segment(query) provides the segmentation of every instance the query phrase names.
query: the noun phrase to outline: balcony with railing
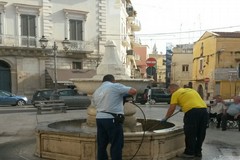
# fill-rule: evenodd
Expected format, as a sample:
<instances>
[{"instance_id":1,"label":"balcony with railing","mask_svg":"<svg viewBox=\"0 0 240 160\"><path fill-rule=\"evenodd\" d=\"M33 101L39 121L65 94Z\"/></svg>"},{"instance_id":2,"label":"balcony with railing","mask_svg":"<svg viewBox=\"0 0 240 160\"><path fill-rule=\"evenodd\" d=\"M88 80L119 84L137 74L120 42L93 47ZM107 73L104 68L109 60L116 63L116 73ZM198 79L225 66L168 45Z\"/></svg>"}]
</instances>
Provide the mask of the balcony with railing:
<instances>
[{"instance_id":1,"label":"balcony with railing","mask_svg":"<svg viewBox=\"0 0 240 160\"><path fill-rule=\"evenodd\" d=\"M74 41L70 40L69 51L82 51L89 52L93 52L95 48L94 42L92 41Z\"/></svg>"},{"instance_id":2,"label":"balcony with railing","mask_svg":"<svg viewBox=\"0 0 240 160\"><path fill-rule=\"evenodd\" d=\"M0 40L1 38L0 45L0 46L4 46L21 47L37 47L38 41L38 40L40 40L35 37L20 36L6 35L0 35ZM39 46L40 48L40 45Z\"/></svg>"},{"instance_id":3,"label":"balcony with railing","mask_svg":"<svg viewBox=\"0 0 240 160\"><path fill-rule=\"evenodd\" d=\"M129 34L130 40L130 41L133 47L140 47L141 45L141 39L137 37L133 34L131 34L130 36Z\"/></svg>"},{"instance_id":4,"label":"balcony with railing","mask_svg":"<svg viewBox=\"0 0 240 160\"><path fill-rule=\"evenodd\" d=\"M133 60L133 61L140 60L140 56L133 51L135 50L130 49L132 50L128 50L126 51L127 53L127 58Z\"/></svg>"},{"instance_id":5,"label":"balcony with railing","mask_svg":"<svg viewBox=\"0 0 240 160\"><path fill-rule=\"evenodd\" d=\"M131 26L132 31L140 31L141 29L141 24L139 20L135 17L129 17L128 16L127 21Z\"/></svg>"},{"instance_id":6,"label":"balcony with railing","mask_svg":"<svg viewBox=\"0 0 240 160\"><path fill-rule=\"evenodd\" d=\"M137 14L132 5L127 5L126 10L127 13L129 17L135 17L136 15Z\"/></svg>"},{"instance_id":7,"label":"balcony with railing","mask_svg":"<svg viewBox=\"0 0 240 160\"><path fill-rule=\"evenodd\" d=\"M20 41L22 42L20 43L22 47L37 47L37 42L38 42L36 38L34 37L21 36Z\"/></svg>"},{"instance_id":8,"label":"balcony with railing","mask_svg":"<svg viewBox=\"0 0 240 160\"><path fill-rule=\"evenodd\" d=\"M126 47L129 47L130 45L130 40L129 36L123 36L122 39L122 45Z\"/></svg>"},{"instance_id":9,"label":"balcony with railing","mask_svg":"<svg viewBox=\"0 0 240 160\"><path fill-rule=\"evenodd\" d=\"M37 48L41 48L41 46L39 42L40 37L34 37L20 36L4 35L0 35L0 48L3 47L20 47ZM94 42L92 41L70 41L69 49L68 51L77 52L81 52L92 53L95 48ZM63 40L58 40L50 39L48 43L50 44L47 46L52 46L54 42L59 43L63 42L61 41ZM60 48L60 45L59 48L59 50L63 50L63 48Z\"/></svg>"}]
</instances>

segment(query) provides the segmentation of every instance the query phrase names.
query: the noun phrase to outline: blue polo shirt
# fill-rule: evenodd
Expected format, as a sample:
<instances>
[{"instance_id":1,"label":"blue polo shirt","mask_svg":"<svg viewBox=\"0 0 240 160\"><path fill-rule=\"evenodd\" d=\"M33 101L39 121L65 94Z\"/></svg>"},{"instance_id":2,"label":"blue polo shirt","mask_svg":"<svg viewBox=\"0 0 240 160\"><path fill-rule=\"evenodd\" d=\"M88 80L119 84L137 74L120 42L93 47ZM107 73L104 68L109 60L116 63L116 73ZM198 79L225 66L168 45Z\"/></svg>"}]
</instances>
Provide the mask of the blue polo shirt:
<instances>
[{"instance_id":1,"label":"blue polo shirt","mask_svg":"<svg viewBox=\"0 0 240 160\"><path fill-rule=\"evenodd\" d=\"M228 107L227 112L229 115L234 116L239 113L240 113L240 104L237 104L233 103Z\"/></svg>"},{"instance_id":2,"label":"blue polo shirt","mask_svg":"<svg viewBox=\"0 0 240 160\"><path fill-rule=\"evenodd\" d=\"M114 83L107 81L105 82L103 82L101 86L94 92L92 101L94 106L96 106L97 112L96 118L113 118L113 116L109 114L101 112L101 111L105 111L118 114L124 114L123 101L123 96L126 94L128 94L128 91L132 88L119 83Z\"/></svg>"}]
</instances>

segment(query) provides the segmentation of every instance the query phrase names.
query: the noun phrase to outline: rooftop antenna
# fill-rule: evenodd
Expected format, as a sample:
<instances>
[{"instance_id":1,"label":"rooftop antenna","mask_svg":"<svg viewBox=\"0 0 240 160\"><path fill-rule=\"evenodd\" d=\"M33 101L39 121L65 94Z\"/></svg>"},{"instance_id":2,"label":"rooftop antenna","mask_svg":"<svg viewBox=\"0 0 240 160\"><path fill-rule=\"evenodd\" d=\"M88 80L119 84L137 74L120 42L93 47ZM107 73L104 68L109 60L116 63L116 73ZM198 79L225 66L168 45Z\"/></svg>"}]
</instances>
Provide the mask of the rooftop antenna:
<instances>
[{"instance_id":1,"label":"rooftop antenna","mask_svg":"<svg viewBox=\"0 0 240 160\"><path fill-rule=\"evenodd\" d=\"M152 53L155 54L159 53L158 52L157 49L156 42L154 44Z\"/></svg>"},{"instance_id":2,"label":"rooftop antenna","mask_svg":"<svg viewBox=\"0 0 240 160\"><path fill-rule=\"evenodd\" d=\"M180 31L179 35L180 33L179 38L179 44L181 44L181 38L182 26L182 22L180 25Z\"/></svg>"}]
</instances>

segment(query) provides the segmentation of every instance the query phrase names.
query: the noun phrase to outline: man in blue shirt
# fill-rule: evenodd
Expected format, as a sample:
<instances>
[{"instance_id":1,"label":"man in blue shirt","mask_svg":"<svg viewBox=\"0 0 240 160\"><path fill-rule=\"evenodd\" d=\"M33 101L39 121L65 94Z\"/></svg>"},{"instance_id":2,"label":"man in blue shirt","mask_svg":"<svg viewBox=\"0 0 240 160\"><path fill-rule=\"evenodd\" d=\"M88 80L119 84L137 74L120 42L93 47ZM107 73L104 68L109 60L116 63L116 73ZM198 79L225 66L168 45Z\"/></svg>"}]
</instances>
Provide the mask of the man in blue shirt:
<instances>
[{"instance_id":1,"label":"man in blue shirt","mask_svg":"<svg viewBox=\"0 0 240 160\"><path fill-rule=\"evenodd\" d=\"M97 160L108 160L108 156L106 148L109 143L111 143L110 154L112 160L122 160L122 150L124 142L123 130L122 123L124 123L115 118L122 118L124 113L123 98L126 94L133 95L137 93L136 89L119 83L115 83L115 79L113 75L109 74L103 77L102 85L94 92L93 97L93 103L96 107L97 111L96 119L97 129L97 141L98 147Z\"/></svg>"}]
</instances>

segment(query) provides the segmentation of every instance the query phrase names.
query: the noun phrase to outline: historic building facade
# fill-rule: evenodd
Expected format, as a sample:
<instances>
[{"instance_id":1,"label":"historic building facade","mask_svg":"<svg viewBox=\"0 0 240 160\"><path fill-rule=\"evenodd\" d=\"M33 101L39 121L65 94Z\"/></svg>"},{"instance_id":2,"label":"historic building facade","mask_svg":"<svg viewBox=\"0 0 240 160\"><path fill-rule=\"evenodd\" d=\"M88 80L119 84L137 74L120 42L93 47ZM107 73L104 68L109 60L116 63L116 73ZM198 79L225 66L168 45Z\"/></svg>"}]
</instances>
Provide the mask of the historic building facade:
<instances>
[{"instance_id":1,"label":"historic building facade","mask_svg":"<svg viewBox=\"0 0 240 160\"><path fill-rule=\"evenodd\" d=\"M210 32L206 31L194 45L193 54L193 69L192 76L193 84L194 88L198 90L202 97L207 100L212 98L215 95L220 94L224 99L231 98L235 95L239 95L240 87L239 75L240 57L240 32Z\"/></svg>"},{"instance_id":2,"label":"historic building facade","mask_svg":"<svg viewBox=\"0 0 240 160\"><path fill-rule=\"evenodd\" d=\"M176 45L173 49L172 59L171 68L171 83L176 83L183 87L189 84L189 82L192 82L192 69L193 51L193 44L178 44L180 45Z\"/></svg>"},{"instance_id":3,"label":"historic building facade","mask_svg":"<svg viewBox=\"0 0 240 160\"><path fill-rule=\"evenodd\" d=\"M131 50L135 46L139 44L133 32L141 30L141 26L139 22L136 18L136 11L134 10L130 0L113 1L109 0L68 1L48 0L27 1L21 0L9 0L0 2L0 89L10 91L16 94L22 94L30 97L36 89L41 88L52 87L54 82L53 71L57 72L57 82L60 87L69 81L70 78L83 77L91 77L93 72L99 64L104 53L105 49L104 45L107 40L114 40L117 46L118 52L120 59L126 68L126 74L131 75L131 71L135 64L134 60L128 61L127 56L127 50ZM48 41L48 44L44 50L39 42L43 35ZM65 39L69 42L67 48L61 44ZM64 75L67 69L70 74ZM60 76L65 78L60 81Z\"/></svg>"}]
</instances>

